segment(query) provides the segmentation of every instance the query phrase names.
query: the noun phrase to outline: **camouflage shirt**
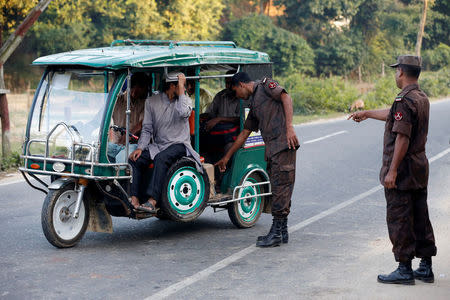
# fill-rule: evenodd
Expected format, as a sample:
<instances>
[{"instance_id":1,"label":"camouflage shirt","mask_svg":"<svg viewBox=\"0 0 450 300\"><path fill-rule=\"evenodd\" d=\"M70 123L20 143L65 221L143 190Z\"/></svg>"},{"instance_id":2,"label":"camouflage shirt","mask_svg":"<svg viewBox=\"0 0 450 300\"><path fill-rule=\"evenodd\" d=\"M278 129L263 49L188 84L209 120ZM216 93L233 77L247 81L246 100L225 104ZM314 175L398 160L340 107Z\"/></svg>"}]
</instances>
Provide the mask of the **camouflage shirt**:
<instances>
[{"instance_id":1,"label":"camouflage shirt","mask_svg":"<svg viewBox=\"0 0 450 300\"><path fill-rule=\"evenodd\" d=\"M383 184L393 158L396 137L398 133L406 135L409 139L409 146L406 154L399 166L397 173L397 178L396 183L399 190L421 189L427 187L429 170L428 161L425 151L425 146L427 139L429 119L429 109L430 105L426 94L420 90L418 84L412 84L405 87L397 96L390 110L385 126L383 157L383 162L380 174L380 181Z\"/></svg>"},{"instance_id":2,"label":"camouflage shirt","mask_svg":"<svg viewBox=\"0 0 450 300\"><path fill-rule=\"evenodd\" d=\"M250 110L244 125L244 128L251 131L256 131L260 130L261 134L266 146L265 155L266 160L276 154L284 150L288 149L288 145L286 133L286 119L282 102L281 101L281 95L284 91L286 93L285 89L276 82L266 77L263 81L255 81L253 93L250 102Z\"/></svg>"}]
</instances>

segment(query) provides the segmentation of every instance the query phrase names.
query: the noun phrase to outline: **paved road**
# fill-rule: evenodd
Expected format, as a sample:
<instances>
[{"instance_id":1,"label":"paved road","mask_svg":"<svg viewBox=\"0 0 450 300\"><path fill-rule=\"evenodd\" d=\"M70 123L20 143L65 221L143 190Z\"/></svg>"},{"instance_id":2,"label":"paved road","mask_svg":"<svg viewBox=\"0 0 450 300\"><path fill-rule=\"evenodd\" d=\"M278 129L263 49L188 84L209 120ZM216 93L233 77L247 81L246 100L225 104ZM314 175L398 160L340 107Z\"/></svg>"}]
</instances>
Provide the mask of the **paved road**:
<instances>
[{"instance_id":1,"label":"paved road","mask_svg":"<svg viewBox=\"0 0 450 300\"><path fill-rule=\"evenodd\" d=\"M40 217L43 194L33 190L24 183L0 184L0 299L44 298L49 299L122 299L132 297L138 299L167 297L171 299L276 299L345 298L418 298L422 296L446 299L450 298L450 221L448 217L450 213L450 144L450 100L432 104L429 140L427 146L428 157L433 159L430 168L429 202L431 219L435 228L438 250L434 268L437 279L436 283L428 285L418 282L416 286L387 286L376 283L376 274L390 271L395 268L385 225L385 199L378 182L378 175L381 159L383 123L369 120L360 124L343 120L295 127L304 144L298 154L297 177L289 223L292 232L290 243L277 248L259 249L252 247L257 236L266 232L271 223L271 216L264 215L253 229L237 230L229 220L226 212L216 213L207 210L196 222L185 224L150 219L139 221L117 218L113 218L114 234L88 233L76 247L69 249L56 249L47 242L41 230Z\"/></svg>"}]
</instances>

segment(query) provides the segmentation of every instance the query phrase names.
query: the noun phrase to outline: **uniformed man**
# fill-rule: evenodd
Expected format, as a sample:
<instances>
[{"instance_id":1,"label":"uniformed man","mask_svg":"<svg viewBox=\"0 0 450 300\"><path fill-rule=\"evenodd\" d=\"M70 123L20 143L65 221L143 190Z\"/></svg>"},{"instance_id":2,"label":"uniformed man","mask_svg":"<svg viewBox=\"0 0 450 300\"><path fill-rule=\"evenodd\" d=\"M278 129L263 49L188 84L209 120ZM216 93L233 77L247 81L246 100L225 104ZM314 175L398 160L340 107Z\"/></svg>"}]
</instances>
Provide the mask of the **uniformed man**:
<instances>
[{"instance_id":1,"label":"uniformed man","mask_svg":"<svg viewBox=\"0 0 450 300\"><path fill-rule=\"evenodd\" d=\"M397 62L390 67L396 68L395 80L398 87L402 90L397 96L390 109L363 111L354 113L348 117L359 123L368 118L386 121L384 137L383 162L380 174L380 181L384 185L387 204L387 222L390 239L393 245L393 252L396 260L399 264L398 268L388 275L378 275L378 281L382 283L414 284L416 278L425 282L434 282L434 276L432 270L431 257L436 255L436 249L433 231L429 218L427 205L428 161L425 151L429 119L429 102L426 94L419 89L418 80L421 69L421 59L417 56L406 55L398 57ZM411 262L414 257L420 257L421 261L418 269L413 272Z\"/></svg>"},{"instance_id":2,"label":"uniformed man","mask_svg":"<svg viewBox=\"0 0 450 300\"><path fill-rule=\"evenodd\" d=\"M232 146L221 160L216 163L221 172L225 171L227 163L231 157L245 142L251 132L260 130L266 146L265 158L272 188L272 209L273 222L268 235L258 237L256 247L273 247L288 242L287 218L290 211L292 191L294 187L296 159L296 151L300 145L292 125L293 111L292 99L278 83L268 78L261 81L252 81L247 73L239 72L232 77L232 88L235 92L237 97L246 100L250 98L250 110L243 129Z\"/></svg>"}]
</instances>

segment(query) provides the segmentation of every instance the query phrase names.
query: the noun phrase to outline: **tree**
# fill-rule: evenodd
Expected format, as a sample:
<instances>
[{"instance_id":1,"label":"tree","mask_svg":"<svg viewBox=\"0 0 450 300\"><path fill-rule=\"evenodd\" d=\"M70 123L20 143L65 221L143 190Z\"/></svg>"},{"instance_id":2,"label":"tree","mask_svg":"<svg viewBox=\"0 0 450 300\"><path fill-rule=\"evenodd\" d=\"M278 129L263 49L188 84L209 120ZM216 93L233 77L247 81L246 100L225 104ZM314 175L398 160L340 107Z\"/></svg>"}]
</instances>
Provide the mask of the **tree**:
<instances>
[{"instance_id":1,"label":"tree","mask_svg":"<svg viewBox=\"0 0 450 300\"><path fill-rule=\"evenodd\" d=\"M360 64L361 59L362 41L362 36L355 32L349 30L339 33L334 33L328 37L326 44L320 47L315 50L316 57L315 61L318 74L325 74L346 75Z\"/></svg>"},{"instance_id":2,"label":"tree","mask_svg":"<svg viewBox=\"0 0 450 300\"><path fill-rule=\"evenodd\" d=\"M423 49L432 49L436 47L442 43L450 46L450 5L450 1L446 0L435 0L430 3L430 10L428 11L427 22L427 29L426 33L423 38Z\"/></svg>"},{"instance_id":3,"label":"tree","mask_svg":"<svg viewBox=\"0 0 450 300\"><path fill-rule=\"evenodd\" d=\"M276 0L274 4L286 6L286 17L279 20L282 27L295 32L306 38L312 47L316 48L325 44L326 38L328 36L337 30L335 22L349 20L356 14L359 6L364 0L323 0L319 1L307 0Z\"/></svg>"},{"instance_id":4,"label":"tree","mask_svg":"<svg viewBox=\"0 0 450 300\"><path fill-rule=\"evenodd\" d=\"M420 56L421 49L422 45L422 41L424 33L424 31L426 20L428 5L428 0L423 0L424 5L423 8L422 15L420 23L419 30L417 36L417 40L416 45L415 52L417 56Z\"/></svg>"},{"instance_id":5,"label":"tree","mask_svg":"<svg viewBox=\"0 0 450 300\"><path fill-rule=\"evenodd\" d=\"M274 25L271 19L268 16L254 15L242 19L231 22L225 26L222 39L235 41L241 47L267 52L274 64L274 70L277 75L281 75L295 72L314 74L314 54L312 50L304 39L297 35Z\"/></svg>"}]
</instances>

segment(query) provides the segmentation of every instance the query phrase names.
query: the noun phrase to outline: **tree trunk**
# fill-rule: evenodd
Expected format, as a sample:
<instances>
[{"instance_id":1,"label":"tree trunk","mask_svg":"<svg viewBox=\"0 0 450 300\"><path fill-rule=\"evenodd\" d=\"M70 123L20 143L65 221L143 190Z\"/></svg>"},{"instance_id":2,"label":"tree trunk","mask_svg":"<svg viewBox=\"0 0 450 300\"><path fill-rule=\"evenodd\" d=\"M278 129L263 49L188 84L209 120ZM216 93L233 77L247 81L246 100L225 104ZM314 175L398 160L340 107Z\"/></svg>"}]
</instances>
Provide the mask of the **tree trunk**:
<instances>
[{"instance_id":1,"label":"tree trunk","mask_svg":"<svg viewBox=\"0 0 450 300\"><path fill-rule=\"evenodd\" d=\"M7 98L6 93L8 92L5 87L4 81L3 70L3 66L4 65L0 64L0 113L2 132L2 156L5 157L11 153L10 138L9 140L10 134L10 125L9 112ZM2 45L2 33L0 29L0 48Z\"/></svg>"},{"instance_id":2,"label":"tree trunk","mask_svg":"<svg viewBox=\"0 0 450 300\"><path fill-rule=\"evenodd\" d=\"M427 6L428 0L422 0L424 1L424 5L421 19L420 24L419 30L417 36L417 40L416 45L415 52L417 56L420 56L421 51L422 41L424 33L424 29L426 21L427 10Z\"/></svg>"}]
</instances>

